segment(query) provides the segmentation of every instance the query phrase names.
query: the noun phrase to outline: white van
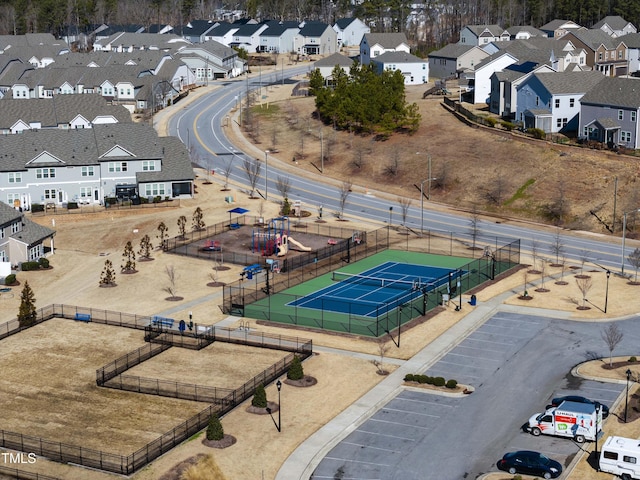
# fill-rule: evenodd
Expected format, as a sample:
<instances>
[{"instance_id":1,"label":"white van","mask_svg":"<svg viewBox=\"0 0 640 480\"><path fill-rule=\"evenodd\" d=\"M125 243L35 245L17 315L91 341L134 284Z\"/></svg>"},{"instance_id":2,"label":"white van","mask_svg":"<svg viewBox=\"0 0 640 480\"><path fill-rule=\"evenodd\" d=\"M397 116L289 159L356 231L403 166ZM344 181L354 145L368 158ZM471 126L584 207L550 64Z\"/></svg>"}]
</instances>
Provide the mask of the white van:
<instances>
[{"instance_id":1,"label":"white van","mask_svg":"<svg viewBox=\"0 0 640 480\"><path fill-rule=\"evenodd\" d=\"M601 471L614 474L620 477L624 480L640 479L640 441L617 436L613 436L607 438L601 450L599 465Z\"/></svg>"}]
</instances>

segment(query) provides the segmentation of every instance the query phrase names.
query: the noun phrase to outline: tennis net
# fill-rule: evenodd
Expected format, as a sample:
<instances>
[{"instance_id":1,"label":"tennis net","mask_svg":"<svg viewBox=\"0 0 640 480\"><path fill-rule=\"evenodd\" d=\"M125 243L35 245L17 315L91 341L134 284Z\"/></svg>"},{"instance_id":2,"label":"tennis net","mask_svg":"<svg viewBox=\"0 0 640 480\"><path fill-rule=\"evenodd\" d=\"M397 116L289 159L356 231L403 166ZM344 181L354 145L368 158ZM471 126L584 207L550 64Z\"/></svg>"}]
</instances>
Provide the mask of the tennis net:
<instances>
[{"instance_id":1,"label":"tennis net","mask_svg":"<svg viewBox=\"0 0 640 480\"><path fill-rule=\"evenodd\" d=\"M354 274L341 272L332 272L332 279L333 281L374 286L382 288L393 288L403 290L417 290L421 287L419 280L399 280L375 277L358 274Z\"/></svg>"}]
</instances>

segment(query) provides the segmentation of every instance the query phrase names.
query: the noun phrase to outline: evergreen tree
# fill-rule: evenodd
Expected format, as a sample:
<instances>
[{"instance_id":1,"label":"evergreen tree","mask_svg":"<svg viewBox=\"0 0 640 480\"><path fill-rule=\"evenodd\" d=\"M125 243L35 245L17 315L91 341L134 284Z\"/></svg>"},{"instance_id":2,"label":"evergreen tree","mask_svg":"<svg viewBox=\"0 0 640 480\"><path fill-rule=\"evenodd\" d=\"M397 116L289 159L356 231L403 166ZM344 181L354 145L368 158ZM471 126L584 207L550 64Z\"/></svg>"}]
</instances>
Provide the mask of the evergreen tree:
<instances>
[{"instance_id":1,"label":"evergreen tree","mask_svg":"<svg viewBox=\"0 0 640 480\"><path fill-rule=\"evenodd\" d=\"M208 426L206 432L206 436L207 440L211 440L216 441L222 440L224 436L224 432L223 427L216 413L211 415Z\"/></svg>"},{"instance_id":2,"label":"evergreen tree","mask_svg":"<svg viewBox=\"0 0 640 480\"><path fill-rule=\"evenodd\" d=\"M195 231L203 230L205 227L205 223L203 220L203 212L201 208L197 207L194 212L193 214L192 221L192 230Z\"/></svg>"},{"instance_id":3,"label":"evergreen tree","mask_svg":"<svg viewBox=\"0 0 640 480\"><path fill-rule=\"evenodd\" d=\"M178 218L177 223L179 235L183 239L186 235L186 226L187 218L183 215Z\"/></svg>"},{"instance_id":4,"label":"evergreen tree","mask_svg":"<svg viewBox=\"0 0 640 480\"><path fill-rule=\"evenodd\" d=\"M158 232L157 238L159 239L161 248L164 244L164 240L168 238L168 228L164 222L161 222L158 226L157 228Z\"/></svg>"},{"instance_id":5,"label":"evergreen tree","mask_svg":"<svg viewBox=\"0 0 640 480\"><path fill-rule=\"evenodd\" d=\"M110 286L115 285L115 273L112 262L110 260L106 260L104 266L101 276L99 284L102 286Z\"/></svg>"},{"instance_id":6,"label":"evergreen tree","mask_svg":"<svg viewBox=\"0 0 640 480\"><path fill-rule=\"evenodd\" d=\"M267 408L267 398L265 389L262 383L257 386L257 387L252 400L252 406L259 408Z\"/></svg>"},{"instance_id":7,"label":"evergreen tree","mask_svg":"<svg viewBox=\"0 0 640 480\"><path fill-rule=\"evenodd\" d=\"M37 314L35 304L36 300L33 291L26 280L21 295L21 302L19 308L18 319L20 327L22 328L31 326L35 324L37 319Z\"/></svg>"},{"instance_id":8,"label":"evergreen tree","mask_svg":"<svg viewBox=\"0 0 640 480\"><path fill-rule=\"evenodd\" d=\"M147 259L151 258L151 251L153 248L153 246L148 235L146 235L141 239L140 244L140 248L138 254L141 257L139 258L143 258Z\"/></svg>"},{"instance_id":9,"label":"evergreen tree","mask_svg":"<svg viewBox=\"0 0 640 480\"><path fill-rule=\"evenodd\" d=\"M128 272L135 271L135 253L133 249L131 241L128 241L125 246L122 256L126 259L125 263L121 267L121 272Z\"/></svg>"},{"instance_id":10,"label":"evergreen tree","mask_svg":"<svg viewBox=\"0 0 640 480\"><path fill-rule=\"evenodd\" d=\"M291 380L300 380L304 378L304 373L302 364L300 358L296 355L294 355L292 362L287 373L287 378Z\"/></svg>"}]
</instances>

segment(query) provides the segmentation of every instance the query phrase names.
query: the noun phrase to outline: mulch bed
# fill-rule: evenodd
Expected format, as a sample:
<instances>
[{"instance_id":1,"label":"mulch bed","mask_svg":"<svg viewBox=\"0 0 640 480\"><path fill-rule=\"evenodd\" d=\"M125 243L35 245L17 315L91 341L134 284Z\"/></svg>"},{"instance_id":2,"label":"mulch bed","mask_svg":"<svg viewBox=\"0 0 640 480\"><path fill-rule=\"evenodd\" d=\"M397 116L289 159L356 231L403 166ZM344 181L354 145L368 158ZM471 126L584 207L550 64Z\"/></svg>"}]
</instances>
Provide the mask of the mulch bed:
<instances>
[{"instance_id":1,"label":"mulch bed","mask_svg":"<svg viewBox=\"0 0 640 480\"><path fill-rule=\"evenodd\" d=\"M202 441L203 445L212 448L223 449L231 446L235 444L237 440L234 436L225 434L221 440L209 440L205 437Z\"/></svg>"},{"instance_id":2,"label":"mulch bed","mask_svg":"<svg viewBox=\"0 0 640 480\"><path fill-rule=\"evenodd\" d=\"M550 292L550 290L546 288L539 288L535 289L535 291L541 293L545 293Z\"/></svg>"},{"instance_id":3,"label":"mulch bed","mask_svg":"<svg viewBox=\"0 0 640 480\"><path fill-rule=\"evenodd\" d=\"M279 410L279 406L277 403L268 401L266 408L256 407L252 405L249 405L246 410L249 413L260 415L268 415L269 413L267 410L268 407L271 411L271 413L277 412Z\"/></svg>"},{"instance_id":4,"label":"mulch bed","mask_svg":"<svg viewBox=\"0 0 640 480\"><path fill-rule=\"evenodd\" d=\"M172 296L170 297L166 297L165 300L168 301L175 302L180 301L184 299L184 297L178 296Z\"/></svg>"},{"instance_id":5,"label":"mulch bed","mask_svg":"<svg viewBox=\"0 0 640 480\"><path fill-rule=\"evenodd\" d=\"M533 298L532 296L528 295L522 295L517 298L520 300L532 300Z\"/></svg>"},{"instance_id":6,"label":"mulch bed","mask_svg":"<svg viewBox=\"0 0 640 480\"><path fill-rule=\"evenodd\" d=\"M192 466L197 464L202 458L207 456L204 454L199 454L189 458L177 464L173 467L166 473L159 478L159 480L179 480L187 469Z\"/></svg>"},{"instance_id":7,"label":"mulch bed","mask_svg":"<svg viewBox=\"0 0 640 480\"><path fill-rule=\"evenodd\" d=\"M226 285L226 283L224 282L210 282L206 284L209 287L221 287Z\"/></svg>"},{"instance_id":8,"label":"mulch bed","mask_svg":"<svg viewBox=\"0 0 640 480\"><path fill-rule=\"evenodd\" d=\"M138 273L138 270L133 269L129 269L127 270L121 270L120 274L126 275Z\"/></svg>"},{"instance_id":9,"label":"mulch bed","mask_svg":"<svg viewBox=\"0 0 640 480\"><path fill-rule=\"evenodd\" d=\"M592 277L589 275L583 274L579 274L574 276L577 279L587 279Z\"/></svg>"},{"instance_id":10,"label":"mulch bed","mask_svg":"<svg viewBox=\"0 0 640 480\"><path fill-rule=\"evenodd\" d=\"M591 308L592 307L584 306L579 306L578 305L577 310L585 311L586 310L590 310Z\"/></svg>"},{"instance_id":11,"label":"mulch bed","mask_svg":"<svg viewBox=\"0 0 640 480\"><path fill-rule=\"evenodd\" d=\"M316 378L312 376L306 375L302 379L298 380L294 380L286 379L284 381L285 384L296 387L310 387L318 383Z\"/></svg>"},{"instance_id":12,"label":"mulch bed","mask_svg":"<svg viewBox=\"0 0 640 480\"><path fill-rule=\"evenodd\" d=\"M558 285L568 285L568 282L563 280L561 281L556 281L555 284Z\"/></svg>"},{"instance_id":13,"label":"mulch bed","mask_svg":"<svg viewBox=\"0 0 640 480\"><path fill-rule=\"evenodd\" d=\"M98 286L101 288L107 288L116 287L117 285L116 283L102 284L102 283Z\"/></svg>"},{"instance_id":14,"label":"mulch bed","mask_svg":"<svg viewBox=\"0 0 640 480\"><path fill-rule=\"evenodd\" d=\"M138 262L147 262L154 261L155 259L151 257L140 257L138 260Z\"/></svg>"}]
</instances>

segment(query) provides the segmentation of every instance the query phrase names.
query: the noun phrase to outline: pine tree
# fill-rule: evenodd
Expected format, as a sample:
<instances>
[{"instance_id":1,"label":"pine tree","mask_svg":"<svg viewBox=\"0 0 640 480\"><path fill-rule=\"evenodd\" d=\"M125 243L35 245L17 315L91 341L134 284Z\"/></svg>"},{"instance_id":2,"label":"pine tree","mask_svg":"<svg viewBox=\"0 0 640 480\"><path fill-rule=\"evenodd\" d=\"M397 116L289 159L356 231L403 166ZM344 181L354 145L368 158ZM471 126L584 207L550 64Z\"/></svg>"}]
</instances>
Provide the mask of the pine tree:
<instances>
[{"instance_id":1,"label":"pine tree","mask_svg":"<svg viewBox=\"0 0 640 480\"><path fill-rule=\"evenodd\" d=\"M210 418L208 426L206 432L206 436L207 440L211 440L216 441L222 440L224 436L224 432L223 427L216 413L214 413Z\"/></svg>"},{"instance_id":2,"label":"pine tree","mask_svg":"<svg viewBox=\"0 0 640 480\"><path fill-rule=\"evenodd\" d=\"M133 249L131 241L128 241L125 246L122 256L126 259L124 265L121 265L121 272L134 272L136 264L135 263L135 257L136 259L135 253Z\"/></svg>"},{"instance_id":3,"label":"pine tree","mask_svg":"<svg viewBox=\"0 0 640 480\"><path fill-rule=\"evenodd\" d=\"M19 324L21 328L32 326L36 323L37 315L35 304L36 300L33 291L26 280L21 295L21 301L19 309L18 318Z\"/></svg>"},{"instance_id":4,"label":"pine tree","mask_svg":"<svg viewBox=\"0 0 640 480\"><path fill-rule=\"evenodd\" d=\"M287 378L291 380L300 380L304 378L304 373L302 364L300 358L296 355L294 355L292 362L287 373Z\"/></svg>"},{"instance_id":5,"label":"pine tree","mask_svg":"<svg viewBox=\"0 0 640 480\"><path fill-rule=\"evenodd\" d=\"M151 258L151 251L153 248L153 246L148 235L146 235L141 239L140 244L140 248L138 254L140 258L147 259Z\"/></svg>"},{"instance_id":6,"label":"pine tree","mask_svg":"<svg viewBox=\"0 0 640 480\"><path fill-rule=\"evenodd\" d=\"M252 406L260 408L267 408L267 398L265 389L263 384L259 384L257 387L252 400Z\"/></svg>"},{"instance_id":7,"label":"pine tree","mask_svg":"<svg viewBox=\"0 0 640 480\"><path fill-rule=\"evenodd\" d=\"M112 262L110 260L106 260L104 266L101 276L99 284L102 286L111 286L115 285L115 273Z\"/></svg>"}]
</instances>

